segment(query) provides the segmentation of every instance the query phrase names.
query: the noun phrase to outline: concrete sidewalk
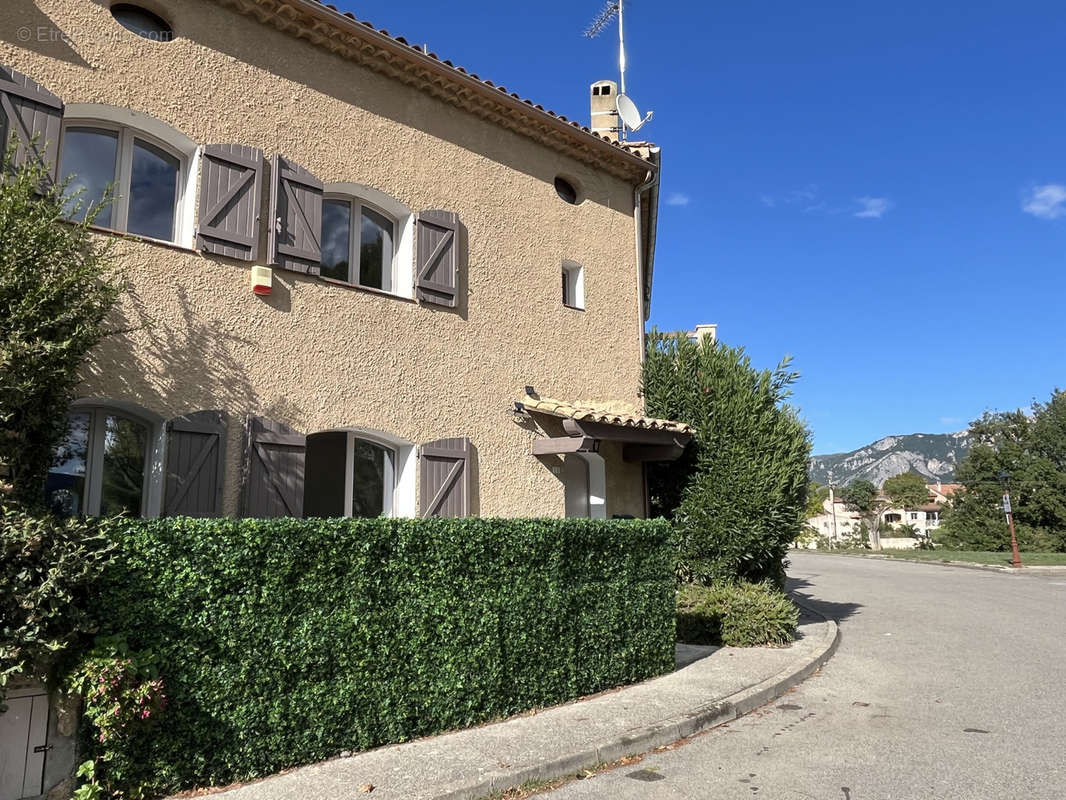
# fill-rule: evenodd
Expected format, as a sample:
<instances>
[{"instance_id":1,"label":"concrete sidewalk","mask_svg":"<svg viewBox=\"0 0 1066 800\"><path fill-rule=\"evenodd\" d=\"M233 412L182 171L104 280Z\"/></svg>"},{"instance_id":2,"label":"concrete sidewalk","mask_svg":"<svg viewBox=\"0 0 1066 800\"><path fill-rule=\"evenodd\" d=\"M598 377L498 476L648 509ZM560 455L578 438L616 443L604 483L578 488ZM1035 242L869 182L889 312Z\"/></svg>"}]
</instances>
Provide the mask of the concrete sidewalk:
<instances>
[{"instance_id":1,"label":"concrete sidewalk","mask_svg":"<svg viewBox=\"0 0 1066 800\"><path fill-rule=\"evenodd\" d=\"M678 645L678 670L668 675L630 687L498 723L383 748L301 768L220 793L227 800L339 800L363 796L363 786L373 785L373 800L473 800L531 781L561 777L633 754L642 753L731 720L777 698L818 669L834 652L839 636L837 624L812 611L804 610L798 639L791 647L776 649L700 648Z\"/></svg>"}]
</instances>

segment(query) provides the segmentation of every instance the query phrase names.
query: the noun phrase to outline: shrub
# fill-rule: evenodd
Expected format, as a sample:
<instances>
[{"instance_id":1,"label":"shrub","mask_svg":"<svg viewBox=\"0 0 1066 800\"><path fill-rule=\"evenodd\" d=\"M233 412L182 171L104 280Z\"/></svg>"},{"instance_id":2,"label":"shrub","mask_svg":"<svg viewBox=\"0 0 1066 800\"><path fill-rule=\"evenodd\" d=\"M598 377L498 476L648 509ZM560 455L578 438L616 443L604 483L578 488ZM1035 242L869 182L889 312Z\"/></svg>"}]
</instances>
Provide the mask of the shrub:
<instances>
[{"instance_id":1,"label":"shrub","mask_svg":"<svg viewBox=\"0 0 1066 800\"><path fill-rule=\"evenodd\" d=\"M784 584L783 560L789 546L803 531L807 506L810 442L807 427L785 402L798 375L789 369L787 357L775 370L756 370L743 350L707 340L700 344L655 333L650 336L642 381L647 414L685 422L696 428L695 438L678 461L649 464L649 490L654 512L673 519L679 534L679 577L685 581L701 583L772 580Z\"/></svg>"},{"instance_id":2,"label":"shrub","mask_svg":"<svg viewBox=\"0 0 1066 800\"><path fill-rule=\"evenodd\" d=\"M57 660L63 657L92 631L94 625L87 612L90 587L111 559L111 547L104 532L107 523L94 520L59 519L49 516L35 517L19 510L4 507L0 512L0 658L0 711L3 707L5 688L11 676L21 674L49 681Z\"/></svg>"},{"instance_id":3,"label":"shrub","mask_svg":"<svg viewBox=\"0 0 1066 800\"><path fill-rule=\"evenodd\" d=\"M677 641L695 644L747 647L767 645L785 645L793 640L799 617L799 610L782 591L768 584L738 583L707 587L692 585L681 586L677 600Z\"/></svg>"},{"instance_id":4,"label":"shrub","mask_svg":"<svg viewBox=\"0 0 1066 800\"><path fill-rule=\"evenodd\" d=\"M652 677L674 667L674 583L671 527L663 521L429 519L201 520L179 519L129 522L116 534L119 560L104 578L97 605L105 633L124 633L133 651L151 651L166 687L167 708L147 734L88 744L97 755L106 746L106 769L120 772L130 785L165 792L252 778L336 755L465 726Z\"/></svg>"},{"instance_id":5,"label":"shrub","mask_svg":"<svg viewBox=\"0 0 1066 800\"><path fill-rule=\"evenodd\" d=\"M13 148L6 149L0 183L0 465L11 478L13 498L27 508L42 505L45 480L55 445L64 434L67 412L79 379L78 370L87 354L105 334L104 322L122 290L115 276L110 239L93 235L89 227L101 207L90 208L83 223L66 223L65 185L54 185L42 193L41 187L50 184L45 168L34 159L8 175Z\"/></svg>"}]
</instances>

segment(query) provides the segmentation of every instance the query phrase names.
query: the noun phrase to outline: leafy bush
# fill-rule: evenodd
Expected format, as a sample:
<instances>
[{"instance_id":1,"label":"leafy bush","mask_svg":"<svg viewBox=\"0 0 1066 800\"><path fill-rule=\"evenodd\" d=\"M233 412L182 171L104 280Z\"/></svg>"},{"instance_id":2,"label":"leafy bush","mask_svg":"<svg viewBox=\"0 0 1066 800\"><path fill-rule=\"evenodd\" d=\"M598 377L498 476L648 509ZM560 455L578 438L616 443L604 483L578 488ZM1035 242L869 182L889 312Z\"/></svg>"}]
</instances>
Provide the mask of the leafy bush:
<instances>
[{"instance_id":1,"label":"leafy bush","mask_svg":"<svg viewBox=\"0 0 1066 800\"><path fill-rule=\"evenodd\" d=\"M85 704L85 715L98 731L97 740L103 742L130 735L139 727L156 720L165 707L166 699L162 680L158 676L158 670L151 652L131 652L123 635L98 637L93 648L77 665L66 678L67 688L81 697Z\"/></svg>"},{"instance_id":2,"label":"leafy bush","mask_svg":"<svg viewBox=\"0 0 1066 800\"><path fill-rule=\"evenodd\" d=\"M88 744L93 754L107 748L106 770L119 772L130 785L165 792L256 777L335 755L465 726L652 677L672 669L674 656L674 556L670 526L662 521L432 519L198 520L180 518L126 523L116 535L119 559L105 576L96 602L104 633L125 633L131 649L152 651L166 687L167 709L148 733Z\"/></svg>"},{"instance_id":3,"label":"leafy bush","mask_svg":"<svg viewBox=\"0 0 1066 800\"><path fill-rule=\"evenodd\" d=\"M788 547L804 529L808 494L809 431L786 401L799 373L790 370L788 357L775 370L756 370L742 349L707 340L701 344L653 332L649 340L642 385L648 414L689 423L697 433L678 461L649 464L649 489L653 513L673 518L679 534L679 576L683 581L704 583L771 580L783 584L783 563Z\"/></svg>"},{"instance_id":4,"label":"leafy bush","mask_svg":"<svg viewBox=\"0 0 1066 800\"><path fill-rule=\"evenodd\" d=\"M0 510L0 645L0 711L3 706L5 689L11 676L21 674L49 681L57 661L94 628L87 611L90 588L112 557L112 549L105 532L108 523L95 520L68 519L62 520L49 516L35 517L16 509L4 508Z\"/></svg>"},{"instance_id":5,"label":"leafy bush","mask_svg":"<svg viewBox=\"0 0 1066 800\"><path fill-rule=\"evenodd\" d=\"M677 641L695 644L747 647L767 645L783 645L792 641L798 624L799 610L782 591L768 584L738 583L706 587L694 585L681 586L677 600Z\"/></svg>"},{"instance_id":6,"label":"leafy bush","mask_svg":"<svg viewBox=\"0 0 1066 800\"><path fill-rule=\"evenodd\" d=\"M9 169L13 148L6 149L0 183L0 465L11 479L13 498L27 508L42 505L45 480L54 447L65 431L66 413L78 381L78 370L87 354L105 334L104 322L122 290L116 279L109 238L96 236L88 229L101 207L90 208L83 223L66 223L65 185L55 185L41 193L41 187L49 184L46 171L34 158L14 172Z\"/></svg>"}]
</instances>

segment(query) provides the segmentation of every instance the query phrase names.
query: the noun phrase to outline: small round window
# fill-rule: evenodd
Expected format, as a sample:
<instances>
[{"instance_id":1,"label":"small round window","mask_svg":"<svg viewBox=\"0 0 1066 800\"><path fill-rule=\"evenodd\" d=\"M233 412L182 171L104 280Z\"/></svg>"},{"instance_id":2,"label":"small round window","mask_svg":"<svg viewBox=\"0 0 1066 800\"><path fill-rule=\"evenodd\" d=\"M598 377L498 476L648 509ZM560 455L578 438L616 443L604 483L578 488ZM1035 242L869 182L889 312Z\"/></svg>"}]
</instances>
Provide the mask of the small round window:
<instances>
[{"instance_id":1,"label":"small round window","mask_svg":"<svg viewBox=\"0 0 1066 800\"><path fill-rule=\"evenodd\" d=\"M573 184L561 177L556 177L554 184L557 193L561 199L570 204L578 204L578 193Z\"/></svg>"},{"instance_id":2,"label":"small round window","mask_svg":"<svg viewBox=\"0 0 1066 800\"><path fill-rule=\"evenodd\" d=\"M170 25L160 17L152 12L134 5L121 3L111 7L111 12L116 21L128 30L144 38L158 42L169 42L173 40L174 33Z\"/></svg>"}]
</instances>

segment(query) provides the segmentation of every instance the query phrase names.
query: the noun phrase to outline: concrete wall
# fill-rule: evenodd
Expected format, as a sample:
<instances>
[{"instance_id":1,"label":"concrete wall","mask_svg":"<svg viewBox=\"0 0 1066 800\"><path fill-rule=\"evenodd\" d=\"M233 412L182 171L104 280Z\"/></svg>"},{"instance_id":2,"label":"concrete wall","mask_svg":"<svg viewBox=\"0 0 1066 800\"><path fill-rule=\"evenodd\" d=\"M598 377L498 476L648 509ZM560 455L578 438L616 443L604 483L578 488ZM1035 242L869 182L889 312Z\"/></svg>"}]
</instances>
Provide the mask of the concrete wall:
<instances>
[{"instance_id":1,"label":"concrete wall","mask_svg":"<svg viewBox=\"0 0 1066 800\"><path fill-rule=\"evenodd\" d=\"M310 432L341 426L373 428L416 443L452 436L470 436L478 450L481 515L563 515L563 490L550 465L528 455L536 428L510 411L526 384L549 396L637 404L642 341L634 230L632 185L373 72L205 0L172 0L144 3L163 12L179 38L169 43L150 42L120 28L101 0L6 0L0 7L0 62L32 77L70 104L97 103L133 109L162 121L199 143L242 143L291 158L328 183L347 181L379 189L412 209L456 210L467 228L469 267L459 308L453 312L276 270L272 297L259 299L248 289L250 265L144 241L119 241L116 250L132 286L114 323L138 329L102 343L85 370L81 395L130 401L166 417L220 407L229 413L225 510L238 511L242 419L250 411ZM641 470L608 448L609 513L643 514ZM565 258L585 265L586 312L561 306L560 265ZM558 198L552 184L557 173L577 182L584 202L572 207Z\"/></svg>"}]
</instances>

